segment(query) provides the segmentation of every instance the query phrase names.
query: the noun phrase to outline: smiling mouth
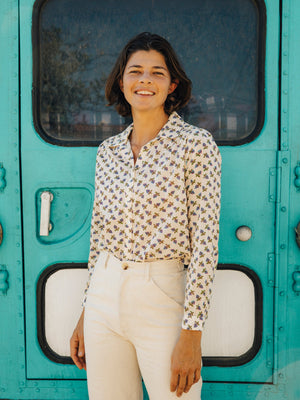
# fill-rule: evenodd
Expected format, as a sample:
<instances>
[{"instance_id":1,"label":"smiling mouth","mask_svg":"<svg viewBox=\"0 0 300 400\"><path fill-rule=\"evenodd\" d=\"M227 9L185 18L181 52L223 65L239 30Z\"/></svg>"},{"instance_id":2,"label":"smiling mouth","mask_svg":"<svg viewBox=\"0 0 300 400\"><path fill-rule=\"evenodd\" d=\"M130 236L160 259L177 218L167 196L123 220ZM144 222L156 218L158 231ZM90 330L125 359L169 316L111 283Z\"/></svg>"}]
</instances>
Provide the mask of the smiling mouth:
<instances>
[{"instance_id":1,"label":"smiling mouth","mask_svg":"<svg viewBox=\"0 0 300 400\"><path fill-rule=\"evenodd\" d=\"M152 96L156 93L150 91L144 90L139 90L135 92L136 94L141 95Z\"/></svg>"}]
</instances>

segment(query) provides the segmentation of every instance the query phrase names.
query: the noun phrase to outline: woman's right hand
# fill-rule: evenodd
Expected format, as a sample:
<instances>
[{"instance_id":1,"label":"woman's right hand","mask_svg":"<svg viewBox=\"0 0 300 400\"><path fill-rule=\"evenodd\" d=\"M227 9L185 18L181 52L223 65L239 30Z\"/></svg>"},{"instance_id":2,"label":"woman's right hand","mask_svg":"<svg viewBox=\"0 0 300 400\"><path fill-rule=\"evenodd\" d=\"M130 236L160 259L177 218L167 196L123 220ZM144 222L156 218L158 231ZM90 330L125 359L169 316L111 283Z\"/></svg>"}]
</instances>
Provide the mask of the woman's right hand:
<instances>
[{"instance_id":1,"label":"woman's right hand","mask_svg":"<svg viewBox=\"0 0 300 400\"><path fill-rule=\"evenodd\" d=\"M76 327L70 340L70 349L71 357L76 366L80 369L82 369L82 368L86 370L85 352L84 343L84 308L83 310Z\"/></svg>"}]
</instances>

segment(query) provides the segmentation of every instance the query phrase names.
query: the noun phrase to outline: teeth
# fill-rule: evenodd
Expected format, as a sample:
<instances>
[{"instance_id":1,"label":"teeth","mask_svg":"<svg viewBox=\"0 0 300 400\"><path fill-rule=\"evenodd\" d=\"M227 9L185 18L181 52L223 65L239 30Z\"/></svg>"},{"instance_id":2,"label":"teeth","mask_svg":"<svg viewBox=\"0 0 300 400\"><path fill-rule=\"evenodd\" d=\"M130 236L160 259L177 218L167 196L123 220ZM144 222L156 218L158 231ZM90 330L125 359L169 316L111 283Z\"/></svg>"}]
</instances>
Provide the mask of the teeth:
<instances>
[{"instance_id":1,"label":"teeth","mask_svg":"<svg viewBox=\"0 0 300 400\"><path fill-rule=\"evenodd\" d=\"M140 91L135 92L138 94L147 95L154 95L154 93L149 91L142 90Z\"/></svg>"}]
</instances>

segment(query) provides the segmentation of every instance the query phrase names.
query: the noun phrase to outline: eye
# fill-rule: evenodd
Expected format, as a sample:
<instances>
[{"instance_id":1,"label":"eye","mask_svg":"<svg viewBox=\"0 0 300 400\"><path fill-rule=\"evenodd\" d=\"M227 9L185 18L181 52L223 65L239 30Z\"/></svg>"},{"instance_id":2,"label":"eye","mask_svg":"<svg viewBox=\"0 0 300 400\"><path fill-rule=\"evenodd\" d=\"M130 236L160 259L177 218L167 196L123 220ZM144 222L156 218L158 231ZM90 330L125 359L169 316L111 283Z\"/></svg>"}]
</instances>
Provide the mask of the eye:
<instances>
[{"instance_id":1,"label":"eye","mask_svg":"<svg viewBox=\"0 0 300 400\"><path fill-rule=\"evenodd\" d=\"M153 73L156 75L162 76L165 74L162 72L157 71Z\"/></svg>"},{"instance_id":2,"label":"eye","mask_svg":"<svg viewBox=\"0 0 300 400\"><path fill-rule=\"evenodd\" d=\"M133 74L137 74L141 72L138 70L132 70L128 73Z\"/></svg>"}]
</instances>

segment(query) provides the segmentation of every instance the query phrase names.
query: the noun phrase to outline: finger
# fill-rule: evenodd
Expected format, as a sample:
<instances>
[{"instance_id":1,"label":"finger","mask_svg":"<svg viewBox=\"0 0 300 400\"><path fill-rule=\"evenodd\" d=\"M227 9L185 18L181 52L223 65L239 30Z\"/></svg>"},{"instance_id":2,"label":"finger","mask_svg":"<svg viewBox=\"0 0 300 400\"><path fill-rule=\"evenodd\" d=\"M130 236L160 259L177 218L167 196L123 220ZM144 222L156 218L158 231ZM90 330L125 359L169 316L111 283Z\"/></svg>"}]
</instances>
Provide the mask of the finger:
<instances>
[{"instance_id":1,"label":"finger","mask_svg":"<svg viewBox=\"0 0 300 400\"><path fill-rule=\"evenodd\" d=\"M196 383L200 380L201 374L201 369L196 369L195 373L194 382L195 383Z\"/></svg>"},{"instance_id":2,"label":"finger","mask_svg":"<svg viewBox=\"0 0 300 400\"><path fill-rule=\"evenodd\" d=\"M78 356L78 353L79 343L78 339L77 339L72 336L71 340L70 341L70 354L73 361L76 366L80 369L82 369L82 365L81 361Z\"/></svg>"},{"instance_id":3,"label":"finger","mask_svg":"<svg viewBox=\"0 0 300 400\"><path fill-rule=\"evenodd\" d=\"M83 338L80 338L78 352L78 356L80 357L84 357L85 353L84 342Z\"/></svg>"},{"instance_id":4,"label":"finger","mask_svg":"<svg viewBox=\"0 0 300 400\"><path fill-rule=\"evenodd\" d=\"M194 383L195 376L194 372L192 372L188 374L186 381L186 385L184 389L184 392L187 393L190 389L191 387Z\"/></svg>"},{"instance_id":5,"label":"finger","mask_svg":"<svg viewBox=\"0 0 300 400\"><path fill-rule=\"evenodd\" d=\"M172 370L171 377L170 388L171 392L175 392L175 391L177 388L179 381L179 376L177 372L173 371Z\"/></svg>"},{"instance_id":6,"label":"finger","mask_svg":"<svg viewBox=\"0 0 300 400\"><path fill-rule=\"evenodd\" d=\"M187 375L185 374L181 374L179 378L179 382L177 388L176 394L179 398L181 396L184 391L185 388L187 384Z\"/></svg>"}]
</instances>

